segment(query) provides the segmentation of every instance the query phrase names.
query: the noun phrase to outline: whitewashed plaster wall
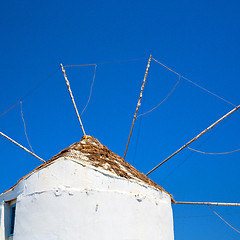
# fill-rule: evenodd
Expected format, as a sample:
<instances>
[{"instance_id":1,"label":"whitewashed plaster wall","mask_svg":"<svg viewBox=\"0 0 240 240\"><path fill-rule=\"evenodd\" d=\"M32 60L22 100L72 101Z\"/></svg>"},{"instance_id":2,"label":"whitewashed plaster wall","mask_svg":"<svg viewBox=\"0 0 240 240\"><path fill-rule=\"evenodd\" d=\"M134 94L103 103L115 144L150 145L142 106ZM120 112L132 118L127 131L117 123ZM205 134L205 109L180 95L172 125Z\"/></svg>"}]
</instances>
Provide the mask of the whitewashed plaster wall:
<instances>
[{"instance_id":1,"label":"whitewashed plaster wall","mask_svg":"<svg viewBox=\"0 0 240 240\"><path fill-rule=\"evenodd\" d=\"M4 214L2 213L4 208L4 202L17 198L14 240L67 240L71 239L92 240L98 239L105 240L174 240L171 200L169 195L145 184L119 177L106 171L87 166L77 160L65 158L60 158L48 166L35 172L21 182L12 190L0 195L0 240L4 240L8 238L3 238L5 232Z\"/></svg>"}]
</instances>

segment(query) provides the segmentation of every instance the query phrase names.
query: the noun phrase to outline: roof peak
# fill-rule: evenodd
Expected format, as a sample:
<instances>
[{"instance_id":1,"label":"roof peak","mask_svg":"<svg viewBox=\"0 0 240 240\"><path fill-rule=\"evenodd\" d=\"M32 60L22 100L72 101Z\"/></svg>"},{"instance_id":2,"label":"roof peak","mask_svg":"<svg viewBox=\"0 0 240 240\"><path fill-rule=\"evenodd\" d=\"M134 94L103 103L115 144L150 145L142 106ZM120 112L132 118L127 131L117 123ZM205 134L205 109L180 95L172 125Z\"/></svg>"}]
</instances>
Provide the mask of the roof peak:
<instances>
[{"instance_id":1,"label":"roof peak","mask_svg":"<svg viewBox=\"0 0 240 240\"><path fill-rule=\"evenodd\" d=\"M160 186L154 182L144 174L140 172L130 164L121 157L108 149L105 145L101 144L98 139L88 135L84 135L80 141L73 144L63 150L46 162L35 169L27 175L18 181L11 189L13 189L19 182L27 177L36 171L46 167L53 162L61 157L64 157L76 160L85 164L90 167L91 166L100 171L104 171L104 173L107 173L133 181L150 186L165 192L169 195L174 203L172 196L168 193Z\"/></svg>"},{"instance_id":2,"label":"roof peak","mask_svg":"<svg viewBox=\"0 0 240 240\"><path fill-rule=\"evenodd\" d=\"M67 148L63 150L58 154L48 161L54 160L60 157L68 157L79 160L84 161L89 164L96 168L111 172L111 174L114 174L120 177L150 185L150 186L158 189L167 193L164 189L149 178L145 175L137 170L137 169L127 162L121 157L110 150L104 145L100 143L98 139L88 135L84 135L80 141L71 145ZM171 197L171 194L168 193Z\"/></svg>"}]
</instances>

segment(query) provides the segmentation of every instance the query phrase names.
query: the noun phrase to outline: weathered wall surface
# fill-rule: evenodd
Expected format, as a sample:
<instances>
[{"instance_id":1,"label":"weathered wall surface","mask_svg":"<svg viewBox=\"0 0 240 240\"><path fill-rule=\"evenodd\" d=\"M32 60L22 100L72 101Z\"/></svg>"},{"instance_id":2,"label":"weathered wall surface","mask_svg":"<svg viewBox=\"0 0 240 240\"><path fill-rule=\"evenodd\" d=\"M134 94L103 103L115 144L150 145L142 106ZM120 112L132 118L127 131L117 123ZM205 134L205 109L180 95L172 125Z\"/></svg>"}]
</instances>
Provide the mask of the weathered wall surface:
<instances>
[{"instance_id":1,"label":"weathered wall surface","mask_svg":"<svg viewBox=\"0 0 240 240\"><path fill-rule=\"evenodd\" d=\"M63 158L61 158L49 166L34 173L17 185L13 191L10 191L0 196L0 204L4 202L13 199L17 197L16 216L14 240L67 240L71 239L92 240L96 239L111 240L173 240L173 221L171 205L171 199L169 195L146 185L109 174L103 170L101 171L84 166L79 162ZM2 216L0 216L0 239L2 240L3 232ZM0 205L0 214L2 209Z\"/></svg>"}]
</instances>

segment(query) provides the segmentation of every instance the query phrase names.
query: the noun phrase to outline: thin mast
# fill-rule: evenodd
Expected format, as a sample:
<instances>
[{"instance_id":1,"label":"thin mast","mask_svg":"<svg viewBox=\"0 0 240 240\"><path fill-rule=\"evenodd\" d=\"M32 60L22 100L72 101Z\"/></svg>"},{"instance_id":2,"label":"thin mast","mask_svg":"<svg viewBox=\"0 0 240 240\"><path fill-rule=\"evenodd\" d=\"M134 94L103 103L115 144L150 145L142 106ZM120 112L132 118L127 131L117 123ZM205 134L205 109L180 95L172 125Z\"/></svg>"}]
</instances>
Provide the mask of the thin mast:
<instances>
[{"instance_id":1,"label":"thin mast","mask_svg":"<svg viewBox=\"0 0 240 240\"><path fill-rule=\"evenodd\" d=\"M166 162L174 156L185 148L193 142L199 138L205 133L227 117L236 111L240 108L240 105L238 106L229 112L214 123L210 126L195 137L183 146L180 148L178 150L168 157L163 161L159 164L146 174L146 176L153 172L155 170Z\"/></svg>"},{"instance_id":2,"label":"thin mast","mask_svg":"<svg viewBox=\"0 0 240 240\"><path fill-rule=\"evenodd\" d=\"M150 55L146 69L144 78L141 88L140 94L137 105L133 120L131 128L128 139L124 154L123 159L125 159L129 144L132 133L136 118L137 118L137 113L139 108L141 104L141 100L143 91L145 84L148 72L150 66L151 58L152 60L152 55Z\"/></svg>"},{"instance_id":3,"label":"thin mast","mask_svg":"<svg viewBox=\"0 0 240 240\"><path fill-rule=\"evenodd\" d=\"M21 144L18 143L6 135L4 133L0 132L1 135L9 140L21 148L29 153L43 162L47 162L45 161L34 153L29 150L21 145Z\"/></svg>"},{"instance_id":4,"label":"thin mast","mask_svg":"<svg viewBox=\"0 0 240 240\"><path fill-rule=\"evenodd\" d=\"M69 93L73 103L78 119L83 132L84 136L86 135L85 132L80 116L78 112L76 104L71 90L69 81L68 80L66 75L65 70L62 64L60 64L65 80L66 84L68 88Z\"/></svg>"},{"instance_id":5,"label":"thin mast","mask_svg":"<svg viewBox=\"0 0 240 240\"><path fill-rule=\"evenodd\" d=\"M172 203L175 204L184 204L199 205L208 205L223 206L240 206L240 203L226 203L210 202L184 202L176 201Z\"/></svg>"}]
</instances>

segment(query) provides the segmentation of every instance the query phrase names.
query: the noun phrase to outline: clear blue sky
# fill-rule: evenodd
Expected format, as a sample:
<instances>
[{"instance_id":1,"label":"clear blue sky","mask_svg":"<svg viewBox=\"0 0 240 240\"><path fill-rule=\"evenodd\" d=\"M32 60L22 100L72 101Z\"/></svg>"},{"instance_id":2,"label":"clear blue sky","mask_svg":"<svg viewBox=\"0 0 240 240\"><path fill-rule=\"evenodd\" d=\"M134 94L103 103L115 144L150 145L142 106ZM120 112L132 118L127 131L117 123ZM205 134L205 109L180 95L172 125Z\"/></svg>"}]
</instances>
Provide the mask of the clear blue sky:
<instances>
[{"instance_id":1,"label":"clear blue sky","mask_svg":"<svg viewBox=\"0 0 240 240\"><path fill-rule=\"evenodd\" d=\"M66 65L73 64L97 63L139 58L146 58L138 61L97 65L96 77L91 100L82 118L87 134L95 137L119 155L123 155L146 66L149 55L169 66L186 77L235 104L239 104L239 84L240 28L239 1L116 1L63 1L1 1L0 16L1 37L0 42L0 61L1 75L0 114L11 106L50 75L51 77L23 100L23 112L29 139L34 150L38 155L47 160L69 145L81 139L82 133L66 88L62 73L58 70L60 62ZM181 80L180 84L166 102L153 112L137 120L126 159L144 174L216 120L234 107L185 81ZM178 201L203 201L240 202L239 181L240 152L227 155L215 156L203 155L186 149L149 176L174 196ZM191 206L173 205L175 236L176 240L238 239L239 235L215 216L207 206ZM0 193L9 188L23 176L39 165L40 161L1 137L0 142L1 155L0 180ZM239 120L240 114L236 112L223 122L192 145L193 148L208 152L223 152L240 148L239 138L240 134ZM155 62L152 62L143 97L140 113L149 110L164 99L179 78L168 71ZM80 113L87 101L95 66L84 67L66 69ZM20 104L0 118L0 130L28 148L21 117ZM240 228L240 207L212 207L236 228Z\"/></svg>"}]
</instances>

